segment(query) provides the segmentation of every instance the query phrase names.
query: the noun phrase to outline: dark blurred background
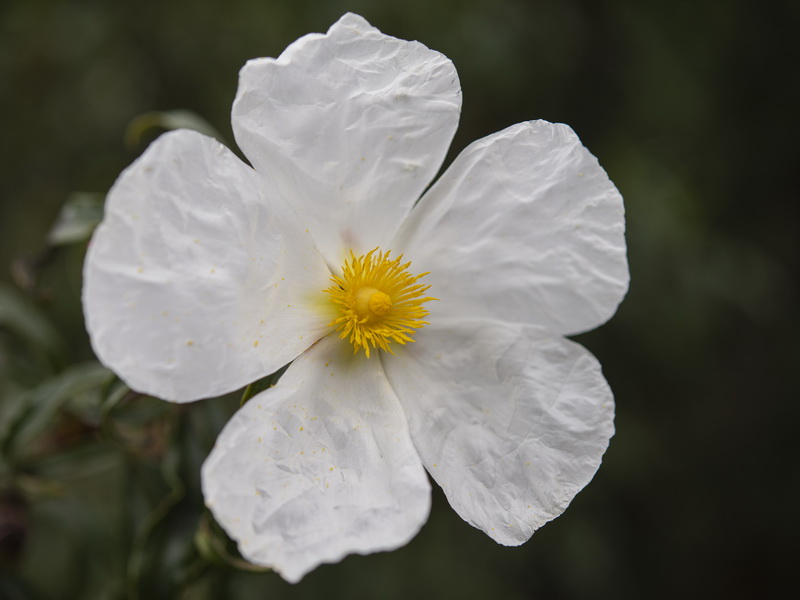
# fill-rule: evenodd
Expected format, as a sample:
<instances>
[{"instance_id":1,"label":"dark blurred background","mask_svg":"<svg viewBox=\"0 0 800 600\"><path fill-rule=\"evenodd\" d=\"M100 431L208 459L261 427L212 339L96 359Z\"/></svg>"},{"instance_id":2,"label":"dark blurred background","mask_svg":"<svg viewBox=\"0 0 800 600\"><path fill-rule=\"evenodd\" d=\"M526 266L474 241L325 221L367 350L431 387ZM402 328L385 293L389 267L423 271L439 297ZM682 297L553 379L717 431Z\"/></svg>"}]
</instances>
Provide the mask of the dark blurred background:
<instances>
[{"instance_id":1,"label":"dark blurred background","mask_svg":"<svg viewBox=\"0 0 800 600\"><path fill-rule=\"evenodd\" d=\"M798 533L798 259L798 55L793 37L800 22L800 2L719 1L407 0L400 2L320 0L3 0L0 4L0 565L0 598L199 598L777 598L794 588ZM599 473L565 513L520 548L502 548L458 518L437 489L429 523L406 548L320 567L295 587L271 573L250 572L203 510L198 481L199 465L239 400L235 397L178 407L133 394L93 361L80 310L80 272L87 233L104 192L169 119L144 113L186 108L232 141L229 117L239 69L249 57L278 55L286 45L306 32L324 31L346 10L357 11L386 33L420 41L452 58L460 74L464 98L462 120L448 162L471 141L519 121L538 118L571 124L625 196L632 282L629 295L610 324L579 338L600 360L617 400L617 431Z\"/></svg>"}]
</instances>

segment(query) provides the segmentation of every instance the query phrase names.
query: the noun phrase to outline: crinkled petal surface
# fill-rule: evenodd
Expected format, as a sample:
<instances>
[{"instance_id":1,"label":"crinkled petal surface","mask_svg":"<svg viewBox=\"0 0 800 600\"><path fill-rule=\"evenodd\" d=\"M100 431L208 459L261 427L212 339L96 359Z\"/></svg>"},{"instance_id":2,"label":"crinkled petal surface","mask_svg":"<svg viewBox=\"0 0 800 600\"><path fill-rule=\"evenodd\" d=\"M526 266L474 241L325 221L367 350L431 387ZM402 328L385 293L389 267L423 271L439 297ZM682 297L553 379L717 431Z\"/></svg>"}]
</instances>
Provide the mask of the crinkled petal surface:
<instances>
[{"instance_id":1,"label":"crinkled petal surface","mask_svg":"<svg viewBox=\"0 0 800 600\"><path fill-rule=\"evenodd\" d=\"M235 138L252 164L292 204L309 228L332 269L339 268L351 248L357 255L387 242L440 167L457 126L461 100L460 88L455 68L449 59L417 42L404 41L383 34L358 15L346 14L324 34L308 34L290 45L278 58L251 59L240 73L239 87L232 113Z\"/></svg>"},{"instance_id":2,"label":"crinkled petal surface","mask_svg":"<svg viewBox=\"0 0 800 600\"><path fill-rule=\"evenodd\" d=\"M321 563L336 562L349 553L366 553L397 548L410 540L426 520L430 506L430 488L425 471L409 437L405 415L385 377L379 360L367 360L343 350L343 342L334 336L326 336L295 361L276 386L252 398L225 426L203 468L203 493L218 522L238 541L241 553L254 563L271 566L289 582L296 582Z\"/></svg>"},{"instance_id":3,"label":"crinkled petal surface","mask_svg":"<svg viewBox=\"0 0 800 600\"><path fill-rule=\"evenodd\" d=\"M108 195L104 220L94 234L84 267L84 312L95 352L103 363L121 376L134 389L173 401L188 401L229 392L270 373L301 353L326 332L330 317L320 305L319 291L331 276L310 235L294 224L292 210L281 203L264 197L257 175L222 144L194 132L178 131L161 136L120 176Z\"/></svg>"},{"instance_id":4,"label":"crinkled petal surface","mask_svg":"<svg viewBox=\"0 0 800 600\"><path fill-rule=\"evenodd\" d=\"M527 540L537 528L562 513L575 494L591 480L613 433L613 397L596 360L583 347L539 328L486 321L453 322L446 325L438 323L417 332L417 342L397 349L395 357L383 357L387 375L407 414L412 438L425 466L460 516L501 544L518 545Z\"/></svg>"},{"instance_id":5,"label":"crinkled petal surface","mask_svg":"<svg viewBox=\"0 0 800 600\"><path fill-rule=\"evenodd\" d=\"M425 281L441 302L430 304L432 322L442 313L463 318L485 318L536 324L566 336L594 328L612 316L627 289L629 279L624 236L624 211L621 196L598 163L568 126L535 121L516 125L475 142L465 149L413 210L391 247L406 254L418 271L431 271Z\"/></svg>"}]
</instances>

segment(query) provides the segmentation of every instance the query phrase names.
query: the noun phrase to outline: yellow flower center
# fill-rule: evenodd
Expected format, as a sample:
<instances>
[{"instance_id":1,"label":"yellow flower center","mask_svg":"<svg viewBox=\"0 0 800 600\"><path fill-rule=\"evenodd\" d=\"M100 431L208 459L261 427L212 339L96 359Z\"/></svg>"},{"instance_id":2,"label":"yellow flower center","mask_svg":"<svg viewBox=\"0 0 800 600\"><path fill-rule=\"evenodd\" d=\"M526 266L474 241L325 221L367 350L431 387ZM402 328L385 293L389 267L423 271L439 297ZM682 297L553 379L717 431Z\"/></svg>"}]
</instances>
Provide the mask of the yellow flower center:
<instances>
[{"instance_id":1,"label":"yellow flower center","mask_svg":"<svg viewBox=\"0 0 800 600\"><path fill-rule=\"evenodd\" d=\"M349 260L344 263L341 276L331 276L334 285L323 291L330 295L330 301L337 306L340 315L329 324L335 326L340 338L349 340L357 354L361 348L369 358L371 348L378 348L393 353L390 346L393 341L402 344L415 341L411 337L416 329L428 324L423 319L430 313L421 306L424 302L437 299L423 295L431 287L416 282L428 273L413 275L407 271L411 262L402 263L402 255L390 260L390 251L383 253L376 248L357 258L351 251Z\"/></svg>"}]
</instances>

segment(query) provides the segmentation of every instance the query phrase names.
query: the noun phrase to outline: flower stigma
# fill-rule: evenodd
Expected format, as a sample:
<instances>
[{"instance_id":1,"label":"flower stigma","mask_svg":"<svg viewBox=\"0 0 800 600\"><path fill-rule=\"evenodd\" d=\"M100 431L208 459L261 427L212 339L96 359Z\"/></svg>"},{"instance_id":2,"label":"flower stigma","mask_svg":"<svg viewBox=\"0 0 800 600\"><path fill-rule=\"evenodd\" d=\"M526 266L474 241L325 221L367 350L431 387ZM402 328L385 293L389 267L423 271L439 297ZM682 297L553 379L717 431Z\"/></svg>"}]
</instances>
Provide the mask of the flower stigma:
<instances>
[{"instance_id":1,"label":"flower stigma","mask_svg":"<svg viewBox=\"0 0 800 600\"><path fill-rule=\"evenodd\" d=\"M429 313L422 305L427 301L438 299L424 295L430 286L417 283L426 273L414 275L407 271L412 262L402 263L403 254L390 260L391 251L383 252L376 248L358 257L351 251L349 260L345 260L341 276L332 275L333 285L323 291L330 296L330 300L337 308L339 315L329 325L335 326L340 338L347 339L353 346L355 355L362 348L369 359L371 348L378 348L393 354L391 343L405 344L412 341L414 331L429 323L423 320Z\"/></svg>"}]
</instances>

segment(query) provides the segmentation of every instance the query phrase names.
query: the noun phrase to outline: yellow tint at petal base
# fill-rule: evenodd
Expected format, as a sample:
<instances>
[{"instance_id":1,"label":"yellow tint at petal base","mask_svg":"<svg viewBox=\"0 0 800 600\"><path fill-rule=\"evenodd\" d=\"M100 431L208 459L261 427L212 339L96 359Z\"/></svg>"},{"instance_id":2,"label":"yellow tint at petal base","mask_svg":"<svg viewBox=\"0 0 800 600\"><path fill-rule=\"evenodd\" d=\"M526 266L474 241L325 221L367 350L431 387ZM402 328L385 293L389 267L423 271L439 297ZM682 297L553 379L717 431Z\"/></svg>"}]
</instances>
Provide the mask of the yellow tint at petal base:
<instances>
[{"instance_id":1,"label":"yellow tint at petal base","mask_svg":"<svg viewBox=\"0 0 800 600\"><path fill-rule=\"evenodd\" d=\"M342 275L330 278L334 285L324 291L336 307L339 315L330 325L335 326L340 338L347 339L353 346L355 354L362 348L368 358L372 347L393 353L390 346L394 342L401 344L411 342L414 331L429 323L423 320L429 313L422 305L428 301L437 299L423 295L431 287L416 282L426 274L412 275L408 270L410 262L402 263L402 254L395 259L390 258L391 251L383 252L377 248L357 258L351 251L350 260L346 260L342 268Z\"/></svg>"}]
</instances>

